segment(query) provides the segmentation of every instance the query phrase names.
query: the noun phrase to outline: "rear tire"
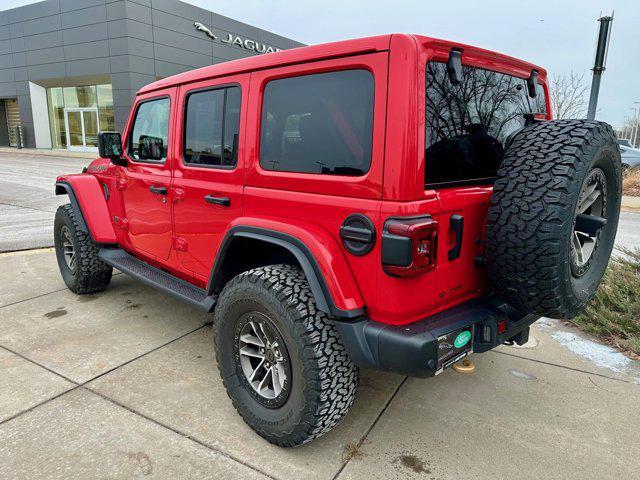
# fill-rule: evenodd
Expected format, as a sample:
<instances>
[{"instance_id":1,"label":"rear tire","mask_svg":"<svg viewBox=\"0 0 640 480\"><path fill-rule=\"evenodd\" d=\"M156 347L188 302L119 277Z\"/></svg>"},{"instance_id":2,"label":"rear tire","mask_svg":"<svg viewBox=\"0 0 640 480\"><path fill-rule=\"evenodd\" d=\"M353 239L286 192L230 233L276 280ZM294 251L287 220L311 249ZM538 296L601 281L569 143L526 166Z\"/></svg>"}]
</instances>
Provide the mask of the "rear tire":
<instances>
[{"instance_id":1,"label":"rear tire","mask_svg":"<svg viewBox=\"0 0 640 480\"><path fill-rule=\"evenodd\" d=\"M358 370L348 356L328 315L318 310L306 278L298 268L287 265L272 265L251 270L238 275L224 287L216 306L213 328L217 362L223 383L234 406L247 424L270 443L285 447L301 445L319 437L333 428L346 414L354 402L358 379ZM274 358L279 359L276 377L268 378L263 387L260 379L267 377L263 361L274 368ZM269 344L269 348L263 349L261 345Z\"/></svg>"},{"instance_id":2,"label":"rear tire","mask_svg":"<svg viewBox=\"0 0 640 480\"><path fill-rule=\"evenodd\" d=\"M615 135L611 127L601 122L578 120L558 120L537 123L526 128L516 136L505 155L497 176L488 212L485 252L488 273L499 296L516 308L555 318L572 318L582 311L597 289L609 261L617 228L621 198L621 161ZM606 219L606 224L592 237L575 225L579 214Z\"/></svg>"},{"instance_id":3,"label":"rear tire","mask_svg":"<svg viewBox=\"0 0 640 480\"><path fill-rule=\"evenodd\" d=\"M54 241L57 260L64 282L71 291L77 294L90 294L104 290L110 283L112 275L112 267L101 261L98 256L99 248L88 234L79 229L74 210L69 203L59 207L55 215L54 228Z\"/></svg>"}]
</instances>

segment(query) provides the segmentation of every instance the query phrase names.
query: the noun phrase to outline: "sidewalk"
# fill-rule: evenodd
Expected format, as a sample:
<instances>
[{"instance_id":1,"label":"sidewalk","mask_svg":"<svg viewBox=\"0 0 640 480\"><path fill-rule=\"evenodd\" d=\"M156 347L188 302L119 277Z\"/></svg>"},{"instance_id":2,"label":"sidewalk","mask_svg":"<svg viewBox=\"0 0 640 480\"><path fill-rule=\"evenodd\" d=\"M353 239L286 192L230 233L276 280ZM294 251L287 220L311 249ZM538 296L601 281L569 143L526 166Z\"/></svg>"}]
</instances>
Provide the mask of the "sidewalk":
<instances>
[{"instance_id":1,"label":"sidewalk","mask_svg":"<svg viewBox=\"0 0 640 480\"><path fill-rule=\"evenodd\" d=\"M0 147L0 154L17 155L28 155L47 156L56 157L79 158L96 159L98 156L97 152L76 152L65 150L57 150L41 149L27 148L19 149L11 147Z\"/></svg>"},{"instance_id":2,"label":"sidewalk","mask_svg":"<svg viewBox=\"0 0 640 480\"><path fill-rule=\"evenodd\" d=\"M282 450L265 442L243 423L226 395L216 369L210 325L212 318L117 273L107 291L91 296L74 296L62 283L52 249L0 255L0 478L148 478L365 479L581 479L617 479L637 477L640 390L638 362L621 359L609 348L590 343L577 332L550 320L534 323L531 342L523 348L502 346L492 352L472 356L477 372L468 376L448 370L434 379L419 380L386 373L363 371L354 408L337 428L319 440L299 448Z\"/></svg>"}]
</instances>

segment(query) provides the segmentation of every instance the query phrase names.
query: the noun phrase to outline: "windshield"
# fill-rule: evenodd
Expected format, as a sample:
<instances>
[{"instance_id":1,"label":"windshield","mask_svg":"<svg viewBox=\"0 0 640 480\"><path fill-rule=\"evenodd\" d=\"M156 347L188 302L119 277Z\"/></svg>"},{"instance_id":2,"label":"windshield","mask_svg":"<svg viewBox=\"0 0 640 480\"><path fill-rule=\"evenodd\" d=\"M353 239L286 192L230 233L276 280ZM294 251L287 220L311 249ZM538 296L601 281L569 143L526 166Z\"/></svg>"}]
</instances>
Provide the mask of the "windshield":
<instances>
[{"instance_id":1,"label":"windshield","mask_svg":"<svg viewBox=\"0 0 640 480\"><path fill-rule=\"evenodd\" d=\"M505 144L511 134L525 125L525 115L535 113L546 114L545 92L539 83L535 99L528 95L527 80L484 69L463 66L463 78L458 85L452 85L447 72L447 64L440 62L429 62L426 66L426 152L425 183L429 186L448 186L453 183L485 183L493 181L503 157Z\"/></svg>"}]
</instances>

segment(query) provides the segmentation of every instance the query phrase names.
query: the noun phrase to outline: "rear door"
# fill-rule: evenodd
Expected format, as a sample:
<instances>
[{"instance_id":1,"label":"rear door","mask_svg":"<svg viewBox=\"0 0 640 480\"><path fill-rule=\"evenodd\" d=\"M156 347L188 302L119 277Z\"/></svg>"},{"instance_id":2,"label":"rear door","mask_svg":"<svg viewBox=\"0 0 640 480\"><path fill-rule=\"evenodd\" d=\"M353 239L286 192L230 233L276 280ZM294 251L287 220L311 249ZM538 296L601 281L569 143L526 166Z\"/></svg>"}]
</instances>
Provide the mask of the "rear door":
<instances>
[{"instance_id":1,"label":"rear door","mask_svg":"<svg viewBox=\"0 0 640 480\"><path fill-rule=\"evenodd\" d=\"M208 277L223 233L230 222L241 214L244 166L242 145L244 134L243 121L247 103L249 79L249 74L214 80L209 80L180 87L178 112L179 131L175 137L178 150L173 185L173 201L174 243L181 267L204 280Z\"/></svg>"},{"instance_id":2,"label":"rear door","mask_svg":"<svg viewBox=\"0 0 640 480\"><path fill-rule=\"evenodd\" d=\"M128 128L125 143L125 149L128 161L127 167L121 169L123 182L121 186L124 209L124 217L118 220L118 225L126 231L126 241L136 251L161 260L167 259L171 249L172 234L171 215L171 205L168 201L168 195L171 182L174 149L170 143L169 132L174 130L172 114L174 106L176 88L168 88L138 99L133 108L134 112ZM144 136L160 139L163 146L162 158L158 160L145 158L140 148L141 140Z\"/></svg>"}]
</instances>

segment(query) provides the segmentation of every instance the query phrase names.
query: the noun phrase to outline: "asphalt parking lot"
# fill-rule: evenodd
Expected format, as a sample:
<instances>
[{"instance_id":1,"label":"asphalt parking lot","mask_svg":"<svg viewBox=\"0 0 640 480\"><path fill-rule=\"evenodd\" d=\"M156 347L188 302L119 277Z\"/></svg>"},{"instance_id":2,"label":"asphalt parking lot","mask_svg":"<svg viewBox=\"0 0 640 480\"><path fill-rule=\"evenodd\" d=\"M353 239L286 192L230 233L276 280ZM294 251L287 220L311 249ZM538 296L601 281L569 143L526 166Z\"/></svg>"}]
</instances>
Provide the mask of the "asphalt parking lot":
<instances>
[{"instance_id":1,"label":"asphalt parking lot","mask_svg":"<svg viewBox=\"0 0 640 480\"><path fill-rule=\"evenodd\" d=\"M4 150L0 152L0 237L0 252L46 247L53 245L53 216L58 206L68 202L67 196L56 197L54 193L54 183L58 175L69 173L78 173L91 162L90 153L83 158L49 155L45 156L37 153L19 153ZM622 212L616 242L620 246L632 247L640 246L640 213Z\"/></svg>"},{"instance_id":2,"label":"asphalt parking lot","mask_svg":"<svg viewBox=\"0 0 640 480\"><path fill-rule=\"evenodd\" d=\"M34 154L0 152L0 214L0 252L52 246L53 224L53 217L58 206L68 202L68 198L64 196L55 197L54 184L57 176L66 173L80 173L83 167L90 163L91 158L80 158Z\"/></svg>"},{"instance_id":3,"label":"asphalt parking lot","mask_svg":"<svg viewBox=\"0 0 640 480\"><path fill-rule=\"evenodd\" d=\"M472 356L477 371L469 376L449 370L434 379L420 380L378 372L363 372L354 409L337 428L314 443L293 449L281 449L268 444L247 427L233 409L216 371L211 334L212 318L117 273L107 291L95 295L75 296L64 287L51 248L0 254L0 479L139 478L405 479L581 479L636 478L640 446L636 433L640 430L640 364L556 321L544 319L533 325L531 341L524 347L502 346L492 352ZM49 245L53 213L62 199L53 196L53 180L58 173L79 171L89 160L0 154L0 165L5 173L0 180L0 248L10 250ZM624 214L617 242L627 246L640 245L640 214Z\"/></svg>"}]
</instances>

